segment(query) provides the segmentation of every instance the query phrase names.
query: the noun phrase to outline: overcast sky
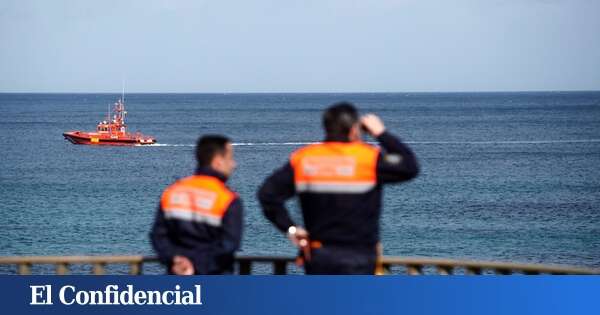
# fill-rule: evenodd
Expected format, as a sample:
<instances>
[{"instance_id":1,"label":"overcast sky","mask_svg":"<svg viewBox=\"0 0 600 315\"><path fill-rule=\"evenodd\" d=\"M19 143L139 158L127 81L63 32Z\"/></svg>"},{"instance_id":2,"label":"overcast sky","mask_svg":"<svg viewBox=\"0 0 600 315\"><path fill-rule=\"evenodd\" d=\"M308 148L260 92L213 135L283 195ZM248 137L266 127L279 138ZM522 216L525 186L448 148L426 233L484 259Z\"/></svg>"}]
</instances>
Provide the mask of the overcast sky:
<instances>
[{"instance_id":1,"label":"overcast sky","mask_svg":"<svg viewBox=\"0 0 600 315\"><path fill-rule=\"evenodd\" d=\"M154 0L124 1L0 0L0 92L120 92L123 77L128 92L333 92L579 90L600 90L600 0L384 0L380 1L324 0L181 1Z\"/></svg>"}]
</instances>

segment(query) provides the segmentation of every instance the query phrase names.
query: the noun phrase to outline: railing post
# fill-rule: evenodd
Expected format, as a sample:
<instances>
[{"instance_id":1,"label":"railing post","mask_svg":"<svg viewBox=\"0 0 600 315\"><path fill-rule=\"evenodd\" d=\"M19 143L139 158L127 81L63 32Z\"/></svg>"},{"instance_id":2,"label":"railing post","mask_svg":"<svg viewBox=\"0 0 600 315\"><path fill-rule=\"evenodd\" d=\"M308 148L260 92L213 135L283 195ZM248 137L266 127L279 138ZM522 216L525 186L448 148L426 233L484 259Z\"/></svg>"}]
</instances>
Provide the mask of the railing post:
<instances>
[{"instance_id":1,"label":"railing post","mask_svg":"<svg viewBox=\"0 0 600 315\"><path fill-rule=\"evenodd\" d=\"M135 262L130 264L130 270L129 274L132 275L140 275L142 270L142 262Z\"/></svg>"},{"instance_id":2,"label":"railing post","mask_svg":"<svg viewBox=\"0 0 600 315\"><path fill-rule=\"evenodd\" d=\"M437 266L436 266L438 274L441 275L452 275L453 271L453 269L451 266L447 266L439 265Z\"/></svg>"},{"instance_id":3,"label":"railing post","mask_svg":"<svg viewBox=\"0 0 600 315\"><path fill-rule=\"evenodd\" d=\"M375 271L375 275L379 275L377 276L389 274L391 273L390 269L391 267L389 264L383 263L378 264Z\"/></svg>"},{"instance_id":4,"label":"railing post","mask_svg":"<svg viewBox=\"0 0 600 315\"><path fill-rule=\"evenodd\" d=\"M66 275L68 272L68 265L65 263L57 263L56 266L56 274L59 275Z\"/></svg>"},{"instance_id":5,"label":"railing post","mask_svg":"<svg viewBox=\"0 0 600 315\"><path fill-rule=\"evenodd\" d=\"M422 266L420 265L407 265L407 274L410 275L421 275L422 273Z\"/></svg>"},{"instance_id":6,"label":"railing post","mask_svg":"<svg viewBox=\"0 0 600 315\"><path fill-rule=\"evenodd\" d=\"M26 262L27 263L22 263L18 264L18 274L23 275L27 275L31 274L31 264Z\"/></svg>"},{"instance_id":7,"label":"railing post","mask_svg":"<svg viewBox=\"0 0 600 315\"><path fill-rule=\"evenodd\" d=\"M106 265L103 263L98 262L93 264L93 274L96 275L104 275L105 273L104 266Z\"/></svg>"},{"instance_id":8,"label":"railing post","mask_svg":"<svg viewBox=\"0 0 600 315\"><path fill-rule=\"evenodd\" d=\"M283 260L275 260L273 263L273 270L275 275L285 275L287 272L287 262Z\"/></svg>"}]
</instances>

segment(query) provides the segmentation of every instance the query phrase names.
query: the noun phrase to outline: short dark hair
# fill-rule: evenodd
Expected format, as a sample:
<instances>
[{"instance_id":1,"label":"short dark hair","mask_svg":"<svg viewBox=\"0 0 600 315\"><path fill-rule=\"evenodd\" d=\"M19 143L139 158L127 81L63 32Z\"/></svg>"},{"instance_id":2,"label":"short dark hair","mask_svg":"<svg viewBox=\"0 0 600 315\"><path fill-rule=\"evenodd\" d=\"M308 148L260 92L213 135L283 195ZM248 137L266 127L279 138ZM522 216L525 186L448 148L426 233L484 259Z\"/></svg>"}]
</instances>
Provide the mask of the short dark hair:
<instances>
[{"instance_id":1,"label":"short dark hair","mask_svg":"<svg viewBox=\"0 0 600 315\"><path fill-rule=\"evenodd\" d=\"M325 110L323 117L323 125L328 137L343 138L348 136L352 127L359 121L358 111L352 103L346 102L340 102L334 104Z\"/></svg>"},{"instance_id":2,"label":"short dark hair","mask_svg":"<svg viewBox=\"0 0 600 315\"><path fill-rule=\"evenodd\" d=\"M210 166L213 160L216 155L221 155L225 154L226 149L226 145L231 142L229 138L221 135L204 135L198 139L196 147L196 157L199 167L205 167Z\"/></svg>"}]
</instances>

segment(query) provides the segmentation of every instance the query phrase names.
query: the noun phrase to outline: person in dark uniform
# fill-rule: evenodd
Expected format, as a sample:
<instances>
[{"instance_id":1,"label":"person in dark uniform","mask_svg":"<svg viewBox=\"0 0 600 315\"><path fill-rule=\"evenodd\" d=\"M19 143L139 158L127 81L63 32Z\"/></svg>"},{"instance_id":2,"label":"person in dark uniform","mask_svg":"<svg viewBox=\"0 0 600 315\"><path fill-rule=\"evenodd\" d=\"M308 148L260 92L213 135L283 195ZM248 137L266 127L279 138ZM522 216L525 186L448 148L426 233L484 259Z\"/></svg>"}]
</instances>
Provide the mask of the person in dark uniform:
<instances>
[{"instance_id":1,"label":"person in dark uniform","mask_svg":"<svg viewBox=\"0 0 600 315\"><path fill-rule=\"evenodd\" d=\"M258 191L258 197L265 216L297 246L302 249L306 274L374 274L379 240L379 224L381 209L383 184L404 182L415 178L419 171L418 163L412 151L395 136L388 132L380 118L371 113L359 118L356 108L352 104L343 102L330 107L323 113L323 123L326 134L324 142L303 147L292 153L289 161L267 178ZM284 203L294 195L298 195L304 221L305 229L299 226L291 220ZM379 142L381 148L360 141L362 128Z\"/></svg>"},{"instance_id":2,"label":"person in dark uniform","mask_svg":"<svg viewBox=\"0 0 600 315\"><path fill-rule=\"evenodd\" d=\"M208 135L200 138L197 143L196 152L198 167L194 175L177 181L164 190L150 235L152 244L161 262L167 266L168 273L179 275L206 274L229 274L233 272L234 252L239 249L242 235L243 209L241 199L224 184L236 166L230 141L225 137L217 135Z\"/></svg>"}]
</instances>

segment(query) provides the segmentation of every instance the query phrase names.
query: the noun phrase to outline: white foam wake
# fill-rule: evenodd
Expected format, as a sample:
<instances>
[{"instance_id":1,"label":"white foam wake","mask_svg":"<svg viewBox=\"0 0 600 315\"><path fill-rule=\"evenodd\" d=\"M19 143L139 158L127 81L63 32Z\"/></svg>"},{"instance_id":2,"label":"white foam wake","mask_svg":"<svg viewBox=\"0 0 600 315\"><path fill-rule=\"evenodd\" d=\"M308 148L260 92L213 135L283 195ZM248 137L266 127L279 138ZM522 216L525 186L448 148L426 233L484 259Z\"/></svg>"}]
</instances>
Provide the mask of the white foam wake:
<instances>
[{"instance_id":1,"label":"white foam wake","mask_svg":"<svg viewBox=\"0 0 600 315\"><path fill-rule=\"evenodd\" d=\"M510 140L480 141L406 141L403 143L412 144L437 145L484 145L507 144L546 144L569 143L600 143L600 139L580 139L578 140ZM242 142L238 143L233 143L232 146L299 146L320 143L318 142ZM143 145L143 147L192 147L196 144L175 144L158 143L150 145ZM376 144L376 142L368 142L372 144Z\"/></svg>"},{"instance_id":2,"label":"white foam wake","mask_svg":"<svg viewBox=\"0 0 600 315\"><path fill-rule=\"evenodd\" d=\"M484 145L497 144L544 144L567 143L595 143L600 142L600 139L581 139L579 140L511 140L481 141L407 141L404 143L411 144L441 144L439 145L448 144L480 144Z\"/></svg>"},{"instance_id":3,"label":"white foam wake","mask_svg":"<svg viewBox=\"0 0 600 315\"><path fill-rule=\"evenodd\" d=\"M156 144L142 145L140 146L143 147L192 147L196 145L192 144L172 144L158 143L154 143Z\"/></svg>"}]
</instances>

